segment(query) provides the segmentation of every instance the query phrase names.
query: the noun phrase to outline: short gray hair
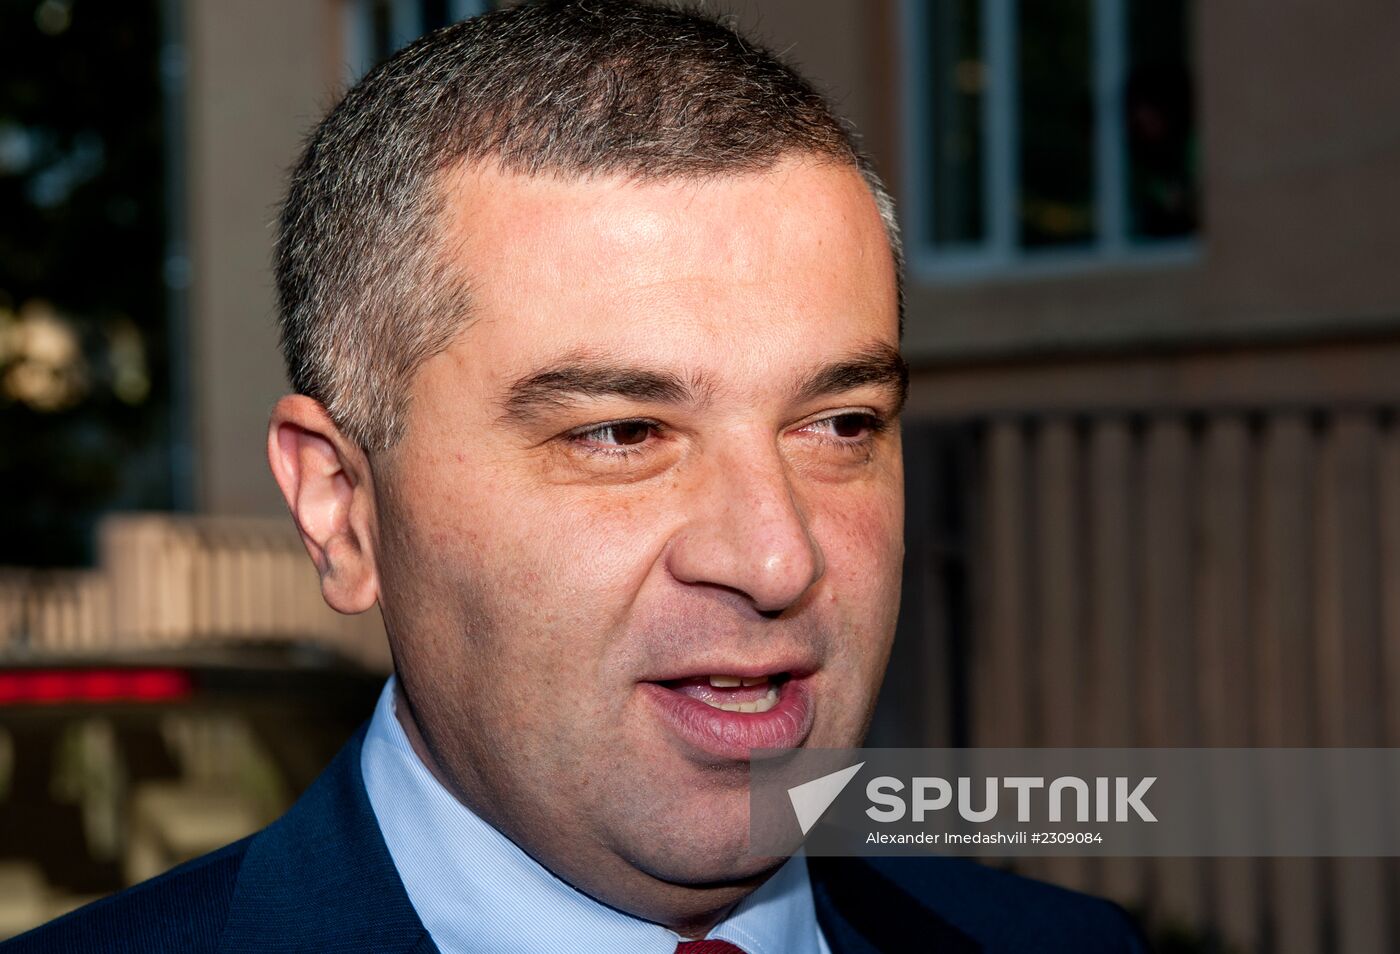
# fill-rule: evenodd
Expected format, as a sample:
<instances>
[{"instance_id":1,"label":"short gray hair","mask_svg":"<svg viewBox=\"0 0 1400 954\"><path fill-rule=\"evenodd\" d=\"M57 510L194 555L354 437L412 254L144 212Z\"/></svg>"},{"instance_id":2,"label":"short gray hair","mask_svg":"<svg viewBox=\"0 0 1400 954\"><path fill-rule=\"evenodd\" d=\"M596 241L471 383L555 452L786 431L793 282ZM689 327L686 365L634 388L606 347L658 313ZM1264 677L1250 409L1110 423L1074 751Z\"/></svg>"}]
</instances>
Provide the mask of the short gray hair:
<instances>
[{"instance_id":1,"label":"short gray hair","mask_svg":"<svg viewBox=\"0 0 1400 954\"><path fill-rule=\"evenodd\" d=\"M868 183L888 233L898 275L902 274L902 254L892 200L848 126L807 81L773 55L706 14L627 0L549 0L498 11L442 28L409 45L358 82L315 129L291 177L274 254L282 345L293 389L319 400L346 434L367 451L388 450L402 433L410 383L418 367L453 342L469 315L469 287L442 251L438 223L443 202L439 174L462 163L493 161L508 172L570 176L624 174L640 181L762 171L787 154L806 153L855 166Z\"/></svg>"}]
</instances>

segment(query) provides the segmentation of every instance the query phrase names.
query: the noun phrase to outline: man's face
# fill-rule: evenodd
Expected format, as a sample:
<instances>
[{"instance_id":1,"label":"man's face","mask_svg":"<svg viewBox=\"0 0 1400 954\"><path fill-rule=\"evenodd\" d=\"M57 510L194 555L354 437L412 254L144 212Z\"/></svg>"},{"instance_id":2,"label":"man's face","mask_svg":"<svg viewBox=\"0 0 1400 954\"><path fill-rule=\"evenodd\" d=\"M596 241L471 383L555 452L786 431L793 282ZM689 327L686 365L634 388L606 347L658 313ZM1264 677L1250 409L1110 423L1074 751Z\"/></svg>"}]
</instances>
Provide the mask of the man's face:
<instances>
[{"instance_id":1,"label":"man's face","mask_svg":"<svg viewBox=\"0 0 1400 954\"><path fill-rule=\"evenodd\" d=\"M866 730L894 632L903 548L896 291L890 250L871 196L854 168L793 158L766 172L694 181L558 180L470 168L447 180L447 246L474 289L471 320L457 341L417 374L404 439L377 469L379 596L413 717L439 776L470 805L557 873L601 897L636 871L676 885L746 878L772 865L746 857L749 747L852 747Z\"/></svg>"}]
</instances>

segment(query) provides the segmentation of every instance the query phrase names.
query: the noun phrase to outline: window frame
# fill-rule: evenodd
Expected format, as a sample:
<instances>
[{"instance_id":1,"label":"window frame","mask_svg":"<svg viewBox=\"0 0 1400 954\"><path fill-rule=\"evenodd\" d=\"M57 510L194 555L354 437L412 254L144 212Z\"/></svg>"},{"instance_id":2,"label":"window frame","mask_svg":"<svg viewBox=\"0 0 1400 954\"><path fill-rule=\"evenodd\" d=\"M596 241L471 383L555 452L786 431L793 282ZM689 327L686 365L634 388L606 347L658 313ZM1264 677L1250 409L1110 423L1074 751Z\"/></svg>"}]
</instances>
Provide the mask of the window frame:
<instances>
[{"instance_id":1,"label":"window frame","mask_svg":"<svg viewBox=\"0 0 1400 954\"><path fill-rule=\"evenodd\" d=\"M1018 244L1019 115L1017 42L1020 0L979 0L983 19L981 55L987 80L982 100L983 156L982 196L987 231L981 243L960 248L939 248L927 230L932 202L929 158L937 147L936 132L929 122L929 51L925 45L930 0L901 0L896 23L901 68L902 191L908 267L913 279L933 282L1064 275L1135 266L1189 264L1199 259L1200 233L1179 238L1135 239L1129 234L1128 157L1122 106L1127 67L1128 0L1091 0L1094 107L1094 186L1096 238L1091 244L1069 248L1028 249Z\"/></svg>"}]
</instances>

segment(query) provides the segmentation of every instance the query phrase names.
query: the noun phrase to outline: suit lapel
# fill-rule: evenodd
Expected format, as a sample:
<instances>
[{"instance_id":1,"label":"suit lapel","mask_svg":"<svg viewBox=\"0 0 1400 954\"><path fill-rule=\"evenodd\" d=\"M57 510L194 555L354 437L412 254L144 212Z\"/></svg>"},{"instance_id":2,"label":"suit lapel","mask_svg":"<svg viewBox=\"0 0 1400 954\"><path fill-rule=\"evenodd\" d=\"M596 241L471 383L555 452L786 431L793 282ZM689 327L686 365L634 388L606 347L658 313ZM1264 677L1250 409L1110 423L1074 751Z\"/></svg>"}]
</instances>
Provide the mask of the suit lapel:
<instances>
[{"instance_id":1,"label":"suit lapel","mask_svg":"<svg viewBox=\"0 0 1400 954\"><path fill-rule=\"evenodd\" d=\"M809 858L808 863L818 920L833 954L904 954L908 952L928 952L932 954L980 954L982 947L976 940L912 897L894 882L859 859Z\"/></svg>"},{"instance_id":2,"label":"suit lapel","mask_svg":"<svg viewBox=\"0 0 1400 954\"><path fill-rule=\"evenodd\" d=\"M437 951L411 905L381 835L366 793L360 769L360 753L366 729L362 728L287 814L252 839L241 867L220 948L221 954L248 951L270 954L297 951L333 951L348 954L426 954Z\"/></svg>"}]
</instances>

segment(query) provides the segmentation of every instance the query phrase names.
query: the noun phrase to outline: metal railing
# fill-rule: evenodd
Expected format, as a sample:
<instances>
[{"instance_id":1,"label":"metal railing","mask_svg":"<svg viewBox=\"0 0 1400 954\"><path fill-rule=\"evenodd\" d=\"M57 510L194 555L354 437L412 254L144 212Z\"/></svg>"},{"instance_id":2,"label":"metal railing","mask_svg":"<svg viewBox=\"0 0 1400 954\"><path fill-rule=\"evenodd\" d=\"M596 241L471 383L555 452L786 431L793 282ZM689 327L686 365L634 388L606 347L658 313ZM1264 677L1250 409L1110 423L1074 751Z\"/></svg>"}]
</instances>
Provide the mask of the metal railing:
<instances>
[{"instance_id":1,"label":"metal railing","mask_svg":"<svg viewBox=\"0 0 1400 954\"><path fill-rule=\"evenodd\" d=\"M1389 406L1253 410L1217 409L998 415L907 428L910 515L905 614L890 687L906 733L885 732L882 744L1012 746L1400 746L1400 428ZM1390 916L1400 872L1392 862L1372 859L1053 859L1020 859L1017 870L1112 897L1141 912L1160 931L1176 924L1242 950L1364 952L1400 949L1400 930ZM917 690L900 669L921 675Z\"/></svg>"}]
</instances>

